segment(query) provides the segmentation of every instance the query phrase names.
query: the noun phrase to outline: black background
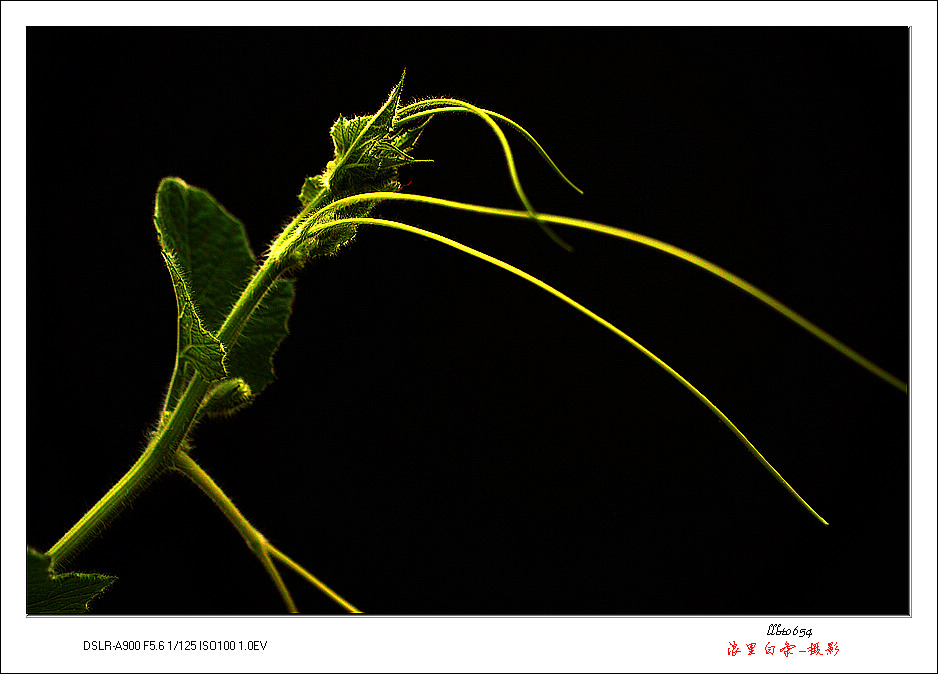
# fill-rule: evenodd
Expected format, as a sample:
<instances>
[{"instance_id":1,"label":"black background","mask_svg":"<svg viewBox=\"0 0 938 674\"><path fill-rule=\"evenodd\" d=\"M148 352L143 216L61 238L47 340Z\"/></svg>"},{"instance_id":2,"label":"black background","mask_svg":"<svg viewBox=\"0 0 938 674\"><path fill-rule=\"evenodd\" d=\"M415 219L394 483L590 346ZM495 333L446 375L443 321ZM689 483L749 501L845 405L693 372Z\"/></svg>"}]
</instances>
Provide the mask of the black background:
<instances>
[{"instance_id":1,"label":"black background","mask_svg":"<svg viewBox=\"0 0 938 674\"><path fill-rule=\"evenodd\" d=\"M531 285L435 243L394 231L365 230L345 253L303 270L288 336L274 359L279 379L239 416L198 427L193 454L265 535L365 612L393 614L905 614L908 604L908 399L733 287L674 258L625 242L579 231L560 232L577 250L568 255L531 225L390 203L378 213L439 231L517 265L568 293L646 345L710 397L831 525L826 529L797 504L695 398L631 347ZM290 217L304 176L318 173L333 154L328 129L336 116L372 113L407 67L404 98L450 95L499 111L527 127L586 195L567 189L516 134L511 134L523 183L536 208L632 229L690 249L768 291L904 380L908 379L908 33L906 29L414 29L313 28L292 30L28 29L28 543L46 550L131 465L155 417L173 365L175 300L152 227L153 194L161 178L172 174L207 190L244 223L258 252ZM276 591L234 530L197 489L176 475L154 482L69 568L116 574L121 578L94 606L97 613L249 614L282 612ZM516 208L496 139L478 118L455 115L433 119L417 151L436 162L406 171L407 192ZM331 614L337 607L287 570L283 573L302 611Z\"/></svg>"}]
</instances>

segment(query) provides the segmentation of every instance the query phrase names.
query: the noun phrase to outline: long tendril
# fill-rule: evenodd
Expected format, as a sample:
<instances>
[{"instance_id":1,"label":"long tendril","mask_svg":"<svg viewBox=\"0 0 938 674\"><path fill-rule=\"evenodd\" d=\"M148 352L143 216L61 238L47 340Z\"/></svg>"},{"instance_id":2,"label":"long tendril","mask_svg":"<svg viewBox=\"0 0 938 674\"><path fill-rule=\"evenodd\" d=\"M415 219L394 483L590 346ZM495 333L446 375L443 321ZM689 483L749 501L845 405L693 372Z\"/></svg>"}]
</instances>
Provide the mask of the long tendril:
<instances>
[{"instance_id":1,"label":"long tendril","mask_svg":"<svg viewBox=\"0 0 938 674\"><path fill-rule=\"evenodd\" d=\"M501 145L513 187L527 213L553 241L569 252L573 251L572 247L555 233L540 217L523 190L510 146L504 134L489 112L470 103L458 99L438 98L415 103L398 110L397 126L421 117L443 112L458 111L470 112L483 119L496 135ZM542 156L547 156L533 138L517 124L510 122L514 127L520 129L540 150ZM562 178L578 191L582 192L563 175L549 157L546 158ZM424 106L432 109L419 113L415 112ZM504 116L496 115L501 119L508 121Z\"/></svg>"},{"instance_id":2,"label":"long tendril","mask_svg":"<svg viewBox=\"0 0 938 674\"><path fill-rule=\"evenodd\" d=\"M827 521L812 508L764 457L732 421L712 402L686 379L661 359L629 335L584 306L545 282L501 260L441 235L396 221L377 218L345 218L329 223L326 227L339 226L346 224L367 224L391 228L407 232L433 240L494 265L519 277L543 289L620 337L652 361L684 386L728 427L750 452L789 493L821 523L828 525Z\"/></svg>"},{"instance_id":3,"label":"long tendril","mask_svg":"<svg viewBox=\"0 0 938 674\"><path fill-rule=\"evenodd\" d=\"M539 218L548 223L587 230L616 237L646 246L680 259L706 271L728 282L761 302L890 385L905 393L909 390L907 384L774 297L751 283L708 260L676 246L652 237L620 228L575 218L540 213ZM483 206L426 196L387 192L353 196L338 200L314 213L309 220L309 227L315 230L317 221L330 210L362 200L395 200L434 205L486 215L515 219L528 219L528 214L523 211ZM303 236L313 233L308 229Z\"/></svg>"}]
</instances>

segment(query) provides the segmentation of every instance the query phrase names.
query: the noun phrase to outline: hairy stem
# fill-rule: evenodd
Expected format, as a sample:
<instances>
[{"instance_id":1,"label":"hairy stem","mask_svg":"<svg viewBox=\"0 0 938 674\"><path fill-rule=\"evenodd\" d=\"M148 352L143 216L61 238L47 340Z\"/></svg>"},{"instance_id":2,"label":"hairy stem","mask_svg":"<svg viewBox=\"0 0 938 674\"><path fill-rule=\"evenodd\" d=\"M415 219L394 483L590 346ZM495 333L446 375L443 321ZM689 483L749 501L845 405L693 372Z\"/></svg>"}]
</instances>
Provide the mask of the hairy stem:
<instances>
[{"instance_id":1,"label":"hairy stem","mask_svg":"<svg viewBox=\"0 0 938 674\"><path fill-rule=\"evenodd\" d=\"M209 385L203 378L196 374L189 383L178 404L166 422L153 437L142 455L109 491L60 539L46 553L51 557L53 567L60 566L82 548L106 523L123 509L146 485L153 477L167 466L173 454L186 437L196 413Z\"/></svg>"},{"instance_id":2,"label":"hairy stem","mask_svg":"<svg viewBox=\"0 0 938 674\"><path fill-rule=\"evenodd\" d=\"M288 240L292 235L296 227L302 222L329 197L330 193L328 189L323 189L312 199L306 204L302 210L283 230L271 246L270 251L278 251L284 242Z\"/></svg>"},{"instance_id":3,"label":"hairy stem","mask_svg":"<svg viewBox=\"0 0 938 674\"><path fill-rule=\"evenodd\" d=\"M107 522L119 513L146 485L152 478L165 468L190 431L202 401L209 388L209 383L198 374L194 374L189 381L178 403L169 416L159 424L157 430L142 455L116 484L74 525L46 552L52 559L53 567L61 565L88 543ZM235 343L253 312L285 268L280 255L271 255L265 261L244 290L219 330L218 338L227 348Z\"/></svg>"},{"instance_id":4,"label":"hairy stem","mask_svg":"<svg viewBox=\"0 0 938 674\"><path fill-rule=\"evenodd\" d=\"M227 349L234 345L254 310L258 307L264 296L277 280L285 268L282 258L278 255L272 254L267 258L245 288L232 309L219 329L217 336L220 341Z\"/></svg>"}]
</instances>

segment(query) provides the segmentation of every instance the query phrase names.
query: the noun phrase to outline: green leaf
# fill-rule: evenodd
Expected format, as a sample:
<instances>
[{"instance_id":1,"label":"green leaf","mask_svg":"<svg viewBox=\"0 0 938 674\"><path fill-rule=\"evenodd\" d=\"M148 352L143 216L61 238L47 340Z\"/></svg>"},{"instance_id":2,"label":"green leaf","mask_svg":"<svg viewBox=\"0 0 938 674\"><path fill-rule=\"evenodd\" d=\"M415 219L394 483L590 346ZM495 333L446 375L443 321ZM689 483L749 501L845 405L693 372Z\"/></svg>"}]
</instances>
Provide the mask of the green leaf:
<instances>
[{"instance_id":1,"label":"green leaf","mask_svg":"<svg viewBox=\"0 0 938 674\"><path fill-rule=\"evenodd\" d=\"M88 611L88 603L113 583L118 577L99 574L79 573L72 572L61 574L53 574L51 570L51 558L27 546L26 573L26 610L27 614L48 613L83 613Z\"/></svg>"},{"instance_id":2,"label":"green leaf","mask_svg":"<svg viewBox=\"0 0 938 674\"><path fill-rule=\"evenodd\" d=\"M374 145L388 135L396 115L404 78L403 73L401 79L392 91L387 100L375 115L358 117L347 120L341 115L330 131L334 143L337 163L347 156L356 161Z\"/></svg>"},{"instance_id":3,"label":"green leaf","mask_svg":"<svg viewBox=\"0 0 938 674\"><path fill-rule=\"evenodd\" d=\"M319 176L307 178L299 196L301 202L305 207L328 190L328 194L322 201L323 206L345 196L370 192L394 192L399 190L398 169L403 166L428 160L418 160L409 155L428 119L410 128L394 128L404 79L403 75L386 101L375 114L348 119L340 115L330 130L336 155L327 165L325 172ZM333 254L355 237L358 226L351 224L330 228L329 223L339 219L365 217L374 208L374 203L361 202L333 211L310 229L309 238L299 250L299 259Z\"/></svg>"},{"instance_id":4,"label":"green leaf","mask_svg":"<svg viewBox=\"0 0 938 674\"><path fill-rule=\"evenodd\" d=\"M171 253L163 251L163 256L171 275L177 301L177 366L184 364L190 366L209 382L224 379L227 375L225 364L226 350L217 337L203 326L196 307L192 300L188 286Z\"/></svg>"},{"instance_id":5,"label":"green leaf","mask_svg":"<svg viewBox=\"0 0 938 674\"><path fill-rule=\"evenodd\" d=\"M317 198L326 188L325 182L322 176L315 176L313 177L307 177L298 197L303 205L305 206Z\"/></svg>"},{"instance_id":6,"label":"green leaf","mask_svg":"<svg viewBox=\"0 0 938 674\"><path fill-rule=\"evenodd\" d=\"M376 116L363 116L347 119L340 115L330 130L330 134L333 140L337 162L342 160L355 149L369 145L384 136L386 132L381 126L374 128L369 126ZM355 153L355 157L361 156L361 153Z\"/></svg>"},{"instance_id":7,"label":"green leaf","mask_svg":"<svg viewBox=\"0 0 938 674\"><path fill-rule=\"evenodd\" d=\"M163 251L170 252L185 276L192 302L197 306L203 326L216 334L254 271L258 262L249 247L243 225L229 213L207 192L189 185L177 178L166 178L161 183L157 192L154 220ZM288 332L286 323L291 311L294 294L294 281L290 280L277 280L254 312L234 345L226 345L227 353L225 364L229 377L241 377L255 394L260 393L275 377L272 365L272 355ZM167 407L171 409L187 382L174 380Z\"/></svg>"},{"instance_id":8,"label":"green leaf","mask_svg":"<svg viewBox=\"0 0 938 674\"><path fill-rule=\"evenodd\" d=\"M404 79L403 74L400 80L380 109L373 115L346 119L341 115L330 130L335 150L335 158L328 164L323 179L336 199L348 194L372 191L397 191L400 186L397 180L397 169L405 165L420 162L407 154L413 147L426 121L416 127L395 129L394 125Z\"/></svg>"}]
</instances>

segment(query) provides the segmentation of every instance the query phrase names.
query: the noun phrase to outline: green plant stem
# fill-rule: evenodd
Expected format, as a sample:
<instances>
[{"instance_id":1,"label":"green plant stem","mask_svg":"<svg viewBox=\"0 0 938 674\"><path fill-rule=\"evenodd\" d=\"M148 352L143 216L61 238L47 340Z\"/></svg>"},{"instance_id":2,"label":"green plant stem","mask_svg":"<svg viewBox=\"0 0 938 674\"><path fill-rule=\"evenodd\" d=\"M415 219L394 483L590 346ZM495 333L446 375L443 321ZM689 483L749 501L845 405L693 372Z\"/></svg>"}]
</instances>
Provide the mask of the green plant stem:
<instances>
[{"instance_id":1,"label":"green plant stem","mask_svg":"<svg viewBox=\"0 0 938 674\"><path fill-rule=\"evenodd\" d=\"M274 582L286 606L289 613L298 614L299 612L287 588L280 575L269 556L266 547L262 547L256 554L267 572Z\"/></svg>"},{"instance_id":2,"label":"green plant stem","mask_svg":"<svg viewBox=\"0 0 938 674\"><path fill-rule=\"evenodd\" d=\"M306 219L310 214L320 207L330 194L328 189L322 189L310 202L306 204L300 213L284 228L271 247L271 251L278 251L281 247L282 243L291 237L297 225Z\"/></svg>"},{"instance_id":3,"label":"green plant stem","mask_svg":"<svg viewBox=\"0 0 938 674\"><path fill-rule=\"evenodd\" d=\"M234 504L208 474L185 452L177 450L173 458L172 467L188 477L213 501L240 534L249 548L258 558L273 581L285 603L289 612L298 613L296 606L279 573L274 566L267 551L267 543L265 537L249 523Z\"/></svg>"},{"instance_id":4,"label":"green plant stem","mask_svg":"<svg viewBox=\"0 0 938 674\"><path fill-rule=\"evenodd\" d=\"M270 255L249 282L219 329L217 336L220 341L227 349L234 345L253 312L285 269L285 265L280 255Z\"/></svg>"},{"instance_id":5,"label":"green plant stem","mask_svg":"<svg viewBox=\"0 0 938 674\"><path fill-rule=\"evenodd\" d=\"M297 563L268 542L267 545L269 552L300 575L309 582L318 588L344 608L350 613L363 613L341 597L318 579Z\"/></svg>"},{"instance_id":6,"label":"green plant stem","mask_svg":"<svg viewBox=\"0 0 938 674\"><path fill-rule=\"evenodd\" d=\"M142 455L105 495L46 552L52 559L53 568L60 566L87 544L107 522L115 516L141 491L151 479L168 466L174 454L188 435L210 383L195 373L188 383L178 403L166 420L160 424ZM285 268L281 256L271 255L265 261L244 290L219 330L218 339L227 347L235 343L253 312Z\"/></svg>"},{"instance_id":7,"label":"green plant stem","mask_svg":"<svg viewBox=\"0 0 938 674\"><path fill-rule=\"evenodd\" d=\"M146 485L152 478L167 466L169 459L186 436L209 385L203 378L195 374L169 419L154 436L141 456L107 493L45 553L51 557L53 568L59 567L96 535L100 528L123 509Z\"/></svg>"},{"instance_id":8,"label":"green plant stem","mask_svg":"<svg viewBox=\"0 0 938 674\"><path fill-rule=\"evenodd\" d=\"M177 450L173 462L173 467L187 476L212 500L241 535L252 552L257 556L277 587L290 613L299 613L279 573L272 563L271 554L286 564L351 613L362 613L305 569L275 547L245 518L231 500L206 472L185 452Z\"/></svg>"}]
</instances>

